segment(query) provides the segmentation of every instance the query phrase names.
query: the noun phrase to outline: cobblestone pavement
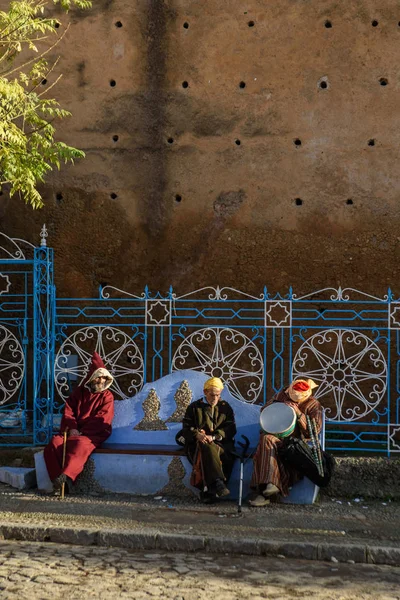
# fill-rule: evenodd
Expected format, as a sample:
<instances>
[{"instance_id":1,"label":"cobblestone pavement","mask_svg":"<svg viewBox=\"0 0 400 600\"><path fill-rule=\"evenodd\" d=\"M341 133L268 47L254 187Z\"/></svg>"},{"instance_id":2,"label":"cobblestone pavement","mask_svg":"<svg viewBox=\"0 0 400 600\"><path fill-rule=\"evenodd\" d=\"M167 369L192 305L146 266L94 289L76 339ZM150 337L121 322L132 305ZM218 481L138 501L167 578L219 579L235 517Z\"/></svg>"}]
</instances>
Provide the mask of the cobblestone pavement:
<instances>
[{"instance_id":1,"label":"cobblestone pavement","mask_svg":"<svg viewBox=\"0 0 400 600\"><path fill-rule=\"evenodd\" d=\"M236 556L214 556L199 554L140 553L126 550L30 542L2 541L0 545L0 599L5 600L55 600L67 598L71 600L101 599L108 600L118 599L147 600L152 598L174 600L258 600L271 598L278 600L308 599L313 600L400 600L400 568L359 564L341 564L290 560L279 558L268 558Z\"/></svg>"},{"instance_id":2,"label":"cobblestone pavement","mask_svg":"<svg viewBox=\"0 0 400 600\"><path fill-rule=\"evenodd\" d=\"M224 501L216 505L202 505L195 499L158 495L154 497L127 496L122 494L100 496L67 496L64 502L58 498L43 496L32 490L18 491L0 483L0 523L17 523L58 527L95 528L102 530L110 528L131 531L152 527L161 532L171 532L187 534L201 531L204 535L284 539L310 540L310 536L319 537L322 542L342 540L338 543L359 541L397 547L400 543L400 502L365 501L361 499L345 500L322 499L317 505L295 505L273 504L264 508L254 509L244 505L242 516L238 517L236 502Z\"/></svg>"}]
</instances>

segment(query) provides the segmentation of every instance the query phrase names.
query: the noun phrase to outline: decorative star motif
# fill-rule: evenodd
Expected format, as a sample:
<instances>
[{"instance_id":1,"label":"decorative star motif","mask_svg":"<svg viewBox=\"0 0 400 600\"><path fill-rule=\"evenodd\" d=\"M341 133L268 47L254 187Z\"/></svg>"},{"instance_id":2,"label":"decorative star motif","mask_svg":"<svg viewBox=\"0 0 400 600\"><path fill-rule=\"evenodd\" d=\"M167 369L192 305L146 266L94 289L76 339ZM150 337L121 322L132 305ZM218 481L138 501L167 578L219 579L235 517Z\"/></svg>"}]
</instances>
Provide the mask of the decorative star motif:
<instances>
[{"instance_id":1,"label":"decorative star motif","mask_svg":"<svg viewBox=\"0 0 400 600\"><path fill-rule=\"evenodd\" d=\"M395 327L400 327L400 320L397 319L400 318L400 306L396 306L391 310L390 317L391 321L391 325Z\"/></svg>"},{"instance_id":2,"label":"decorative star motif","mask_svg":"<svg viewBox=\"0 0 400 600\"><path fill-rule=\"evenodd\" d=\"M0 295L5 294L7 294L11 286L11 283L9 278L8 275L6 275L2 273L0 273L0 278L4 279L5 281L0 283L0 287L4 288L2 289L0 289Z\"/></svg>"},{"instance_id":3,"label":"decorative star motif","mask_svg":"<svg viewBox=\"0 0 400 600\"><path fill-rule=\"evenodd\" d=\"M148 319L148 324L161 325L169 325L170 312L168 304L165 301L159 300L153 301L147 311Z\"/></svg>"},{"instance_id":4,"label":"decorative star motif","mask_svg":"<svg viewBox=\"0 0 400 600\"><path fill-rule=\"evenodd\" d=\"M290 327L290 318L291 314L290 307L290 303L286 302L279 302L269 303L269 307L266 311L266 326L273 327L284 327L282 326ZM289 304L289 308L288 310L287 304Z\"/></svg>"},{"instance_id":5,"label":"decorative star motif","mask_svg":"<svg viewBox=\"0 0 400 600\"><path fill-rule=\"evenodd\" d=\"M392 447L391 450L394 450L394 448L398 449L400 451L400 424L398 427L394 427L389 437L393 445L393 449ZM399 435L395 442L396 434L399 434Z\"/></svg>"}]
</instances>

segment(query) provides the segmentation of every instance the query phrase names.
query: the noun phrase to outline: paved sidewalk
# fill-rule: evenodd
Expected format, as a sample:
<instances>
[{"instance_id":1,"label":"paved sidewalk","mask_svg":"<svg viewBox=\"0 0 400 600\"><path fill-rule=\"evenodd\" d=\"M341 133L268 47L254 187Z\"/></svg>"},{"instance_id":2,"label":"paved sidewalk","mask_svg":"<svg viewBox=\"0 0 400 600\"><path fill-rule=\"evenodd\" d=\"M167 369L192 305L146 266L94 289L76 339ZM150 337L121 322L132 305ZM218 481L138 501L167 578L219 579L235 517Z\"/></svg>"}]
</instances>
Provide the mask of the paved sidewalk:
<instances>
[{"instance_id":1,"label":"paved sidewalk","mask_svg":"<svg viewBox=\"0 0 400 600\"><path fill-rule=\"evenodd\" d=\"M276 557L195 553L139 551L127 549L7 540L1 543L0 570L0 596L2 600L143 600L263 600L267 599L282 600L400 600L400 568L385 565L351 564L276 558Z\"/></svg>"},{"instance_id":2,"label":"paved sidewalk","mask_svg":"<svg viewBox=\"0 0 400 600\"><path fill-rule=\"evenodd\" d=\"M261 509L243 508L243 514L238 516L236 504L227 500L211 506L202 506L195 498L151 497L134 497L122 495L110 495L99 497L67 497L63 502L58 498L41 496L34 491L20 492L0 483L0 534L5 539L17 539L152 550L200 551L265 555L283 555L287 557L400 565L400 502L324 499L318 504L307 506L273 504Z\"/></svg>"}]
</instances>

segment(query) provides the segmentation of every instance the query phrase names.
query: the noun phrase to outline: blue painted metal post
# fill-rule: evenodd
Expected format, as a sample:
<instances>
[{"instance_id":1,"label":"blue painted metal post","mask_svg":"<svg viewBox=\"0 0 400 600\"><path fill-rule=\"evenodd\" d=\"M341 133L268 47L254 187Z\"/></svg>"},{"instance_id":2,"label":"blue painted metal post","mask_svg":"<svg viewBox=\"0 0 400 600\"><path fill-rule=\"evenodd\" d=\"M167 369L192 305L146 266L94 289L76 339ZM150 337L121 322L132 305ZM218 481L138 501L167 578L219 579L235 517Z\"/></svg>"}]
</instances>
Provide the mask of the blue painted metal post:
<instances>
[{"instance_id":1,"label":"blue painted metal post","mask_svg":"<svg viewBox=\"0 0 400 600\"><path fill-rule=\"evenodd\" d=\"M55 333L54 329L55 321L55 298L53 249L47 247L46 242L47 232L44 225L41 234L41 246L36 248L34 252L34 286L33 297L34 303L34 366L33 378L34 386L34 406L33 410L34 430L34 444L43 444L48 442L52 434L53 407L54 393L54 384L53 380Z\"/></svg>"}]
</instances>

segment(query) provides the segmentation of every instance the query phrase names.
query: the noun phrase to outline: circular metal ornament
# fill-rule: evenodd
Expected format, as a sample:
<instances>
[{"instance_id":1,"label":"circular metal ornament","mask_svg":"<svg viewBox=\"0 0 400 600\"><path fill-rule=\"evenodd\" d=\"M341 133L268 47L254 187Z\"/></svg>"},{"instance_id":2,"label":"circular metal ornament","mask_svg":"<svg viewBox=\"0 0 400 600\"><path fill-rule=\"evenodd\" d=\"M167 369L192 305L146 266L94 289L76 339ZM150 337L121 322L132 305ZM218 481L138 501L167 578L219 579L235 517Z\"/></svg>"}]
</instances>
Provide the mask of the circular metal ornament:
<instances>
[{"instance_id":1,"label":"circular metal ornament","mask_svg":"<svg viewBox=\"0 0 400 600\"><path fill-rule=\"evenodd\" d=\"M17 392L22 383L25 371L25 359L23 350L21 344L12 332L4 326L0 324L0 405L7 403Z\"/></svg>"},{"instance_id":2,"label":"circular metal ornament","mask_svg":"<svg viewBox=\"0 0 400 600\"><path fill-rule=\"evenodd\" d=\"M320 400L325 399L324 404L327 419L331 421L353 421L363 418L376 409L384 397L387 386L387 363L383 354L377 344L363 333L347 329L330 329L319 332L307 339L298 350L294 358L292 368L292 379L300 376L314 380L319 386L313 395Z\"/></svg>"},{"instance_id":3,"label":"circular metal ornament","mask_svg":"<svg viewBox=\"0 0 400 600\"><path fill-rule=\"evenodd\" d=\"M227 387L232 395L239 400L248 403L255 403L263 389L264 365L261 353L253 341L241 332L230 328L204 328L198 330L186 337L176 350L172 360L172 371L190 369L203 372L212 377L219 377Z\"/></svg>"},{"instance_id":4,"label":"circular metal ornament","mask_svg":"<svg viewBox=\"0 0 400 600\"><path fill-rule=\"evenodd\" d=\"M82 383L86 376L90 365L93 348L100 355L104 362L105 366L113 376L114 380L110 388L116 399L123 399L134 396L143 387L143 357L136 343L122 330L112 327L92 327L83 328L76 331L64 341L57 353L55 360L55 384L60 397L65 401L71 391L71 384L78 385Z\"/></svg>"}]
</instances>

